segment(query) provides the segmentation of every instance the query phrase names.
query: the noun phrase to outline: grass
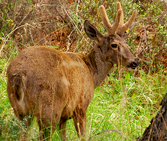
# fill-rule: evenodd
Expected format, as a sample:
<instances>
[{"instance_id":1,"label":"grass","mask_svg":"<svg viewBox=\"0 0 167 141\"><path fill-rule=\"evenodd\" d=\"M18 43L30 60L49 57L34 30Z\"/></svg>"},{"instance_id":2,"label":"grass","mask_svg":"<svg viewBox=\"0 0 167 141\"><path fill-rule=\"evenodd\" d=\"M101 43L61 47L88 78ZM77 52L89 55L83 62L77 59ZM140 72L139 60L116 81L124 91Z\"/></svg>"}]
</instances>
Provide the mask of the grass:
<instances>
[{"instance_id":1,"label":"grass","mask_svg":"<svg viewBox=\"0 0 167 141\"><path fill-rule=\"evenodd\" d=\"M150 47L150 52L146 53L142 56L148 63L148 65L142 63L136 72L127 71L123 68L114 67L103 83L95 89L93 100L87 110L87 121L86 138L95 141L99 140L124 141L132 141L143 134L144 130L149 124L151 119L157 112L160 108L159 104L167 92L167 83L165 65L157 61L155 61L153 57L157 54L157 50L160 50L164 46L166 47L167 38L166 33L167 25L166 25L167 17L163 12L163 5L160 1L155 1L151 4L147 3L134 3L130 0L125 1L121 0L125 13L125 19L127 19L134 9L137 9L138 13L137 19L138 23L134 30L138 29L143 24L147 25L149 22L153 22L156 26L156 40L148 41L148 47ZM0 140L20 140L26 137L27 140L37 140L38 136L38 126L34 118L33 123L29 129L25 128L24 121L19 121L14 114L13 110L9 102L6 89L7 82L6 71L9 62L16 56L20 49L32 45L31 40L25 40L29 37L27 32L27 38L24 38L26 34L22 31L18 31L14 38L13 36L9 36L17 27L14 20L10 18L15 6L13 2L9 7L6 3L4 8L0 9L4 14L3 20L4 23L0 33L0 52L2 50L0 57L0 129ZM71 10L68 11L76 26L73 25L72 31L68 37L72 40L74 35L77 36L76 42L74 39L74 44L75 51L83 51L87 52L91 49L88 46L89 39L85 40L84 33L81 25L85 19L89 19L103 34L105 30L102 26L100 15L96 10L102 2L107 8L108 6L107 12L111 21L115 15L115 2L107 1L103 2L95 1L83 1L83 4L78 6L76 3L70 5ZM69 120L67 124L67 136L68 140L79 140L75 130L73 121ZM133 54L138 45L134 44L135 32L133 31L127 41L132 50ZM52 135L52 140L60 140L58 129ZM63 27L65 27L62 23L53 20L60 30L63 34ZM31 22L25 26L19 25L20 28L24 26L24 30L31 30L29 26ZM51 44L47 44L61 50L64 50L58 46ZM159 23L159 19L163 15L163 23ZM26 13L25 19L30 16L25 11L22 13ZM39 30L35 28L35 24L32 24L33 29ZM34 36L33 44L37 43ZM19 24L24 24L24 20L19 22ZM33 20L36 22L39 17ZM30 9L33 7L30 3ZM78 13L75 12L78 7ZM43 38L47 43L47 39ZM27 9L29 9L27 5Z\"/></svg>"},{"instance_id":2,"label":"grass","mask_svg":"<svg viewBox=\"0 0 167 141\"><path fill-rule=\"evenodd\" d=\"M145 129L149 124L151 118L155 115L159 108L159 104L161 100L164 96L166 92L167 86L167 81L162 73L150 75L145 73L144 71L140 71L138 77L134 76L134 72L119 72L119 70L117 75L115 71L114 71L108 76L102 86L96 88L93 100L87 110L87 127L86 138L93 138L90 140L125 140L129 141L134 140L139 136L141 136ZM6 77L1 76L1 83L0 87L1 91L0 97L1 101L0 108L0 139L7 140L12 139L17 140L20 135L25 134L30 139L38 137L37 125L34 121L32 126L26 134L27 129L24 126L23 122L21 122L14 116L13 111L9 103L6 91ZM70 140L78 140L77 135L75 131L74 125L72 120L69 120L67 125L67 138ZM58 130L52 135L52 139L60 140L58 134ZM94 135L98 133L102 133L95 137ZM121 78L117 76L121 74ZM19 130L22 129L23 133ZM107 131L103 133L103 131Z\"/></svg>"},{"instance_id":3,"label":"grass","mask_svg":"<svg viewBox=\"0 0 167 141\"><path fill-rule=\"evenodd\" d=\"M134 140L143 133L144 129L146 128L150 121L151 117L155 114L159 107L158 104L162 98L166 91L166 82L162 81L156 81L158 80L162 80L162 78L159 78L160 76L153 77L149 75L145 75L142 71L140 77L137 78L132 75L134 74L127 73L122 77L125 77L120 79L116 79L111 75L116 75L111 73L109 78L107 78L108 83L104 83L102 87L98 87L95 91L94 98L88 110L88 120L89 118L89 110L91 115L93 115L93 121L91 127L95 130L90 132L92 135L105 130L110 130L114 129L122 133L122 136L115 132L110 133L109 131L107 135L101 135L101 140ZM100 140L98 135L97 139Z\"/></svg>"}]
</instances>

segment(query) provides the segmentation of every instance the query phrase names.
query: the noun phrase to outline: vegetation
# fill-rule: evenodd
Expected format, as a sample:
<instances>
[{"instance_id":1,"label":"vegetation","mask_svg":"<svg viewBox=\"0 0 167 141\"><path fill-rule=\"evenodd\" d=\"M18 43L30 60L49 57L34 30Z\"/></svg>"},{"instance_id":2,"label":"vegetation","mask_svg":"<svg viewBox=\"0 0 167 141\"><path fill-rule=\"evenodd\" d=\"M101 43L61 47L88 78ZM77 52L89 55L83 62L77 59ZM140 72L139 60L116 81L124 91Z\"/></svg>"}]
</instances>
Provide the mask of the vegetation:
<instances>
[{"instance_id":1,"label":"vegetation","mask_svg":"<svg viewBox=\"0 0 167 141\"><path fill-rule=\"evenodd\" d=\"M127 20L134 9L137 9L138 13L136 20L136 25L132 30L127 40L132 52L138 56L140 60L140 66L134 71L128 71L123 67L115 66L110 73L101 86L95 89L95 92L93 100L87 110L87 127L86 138L92 140L123 140L131 141L142 135L145 129L149 124L151 119L160 108L159 103L165 95L167 91L167 81L166 77L167 71L167 25L164 24L167 22L167 2L156 0L152 1L136 0L119 0L122 4L125 13L124 17ZM32 126L28 129L25 127L24 123L27 119L20 121L15 116L7 96L6 84L7 84L6 72L9 62L25 47L33 45L47 45L62 51L89 52L94 43L89 40L86 36L83 29L83 23L86 18L97 27L101 32L105 33L106 31L103 26L98 8L102 4L106 7L111 23L114 18L116 11L116 1L106 0L101 1L83 0L82 2L78 1L65 1L60 4L56 2L51 4L49 0L47 4L40 2L39 4L32 0L25 2L22 0L8 0L8 2L2 0L0 3L0 102L0 140L20 140L24 139L33 140L37 140L38 136L38 128L34 118ZM78 140L74 125L72 120L69 120L67 127L67 136L68 140ZM57 131L52 134L52 140L60 140L60 138Z\"/></svg>"}]
</instances>

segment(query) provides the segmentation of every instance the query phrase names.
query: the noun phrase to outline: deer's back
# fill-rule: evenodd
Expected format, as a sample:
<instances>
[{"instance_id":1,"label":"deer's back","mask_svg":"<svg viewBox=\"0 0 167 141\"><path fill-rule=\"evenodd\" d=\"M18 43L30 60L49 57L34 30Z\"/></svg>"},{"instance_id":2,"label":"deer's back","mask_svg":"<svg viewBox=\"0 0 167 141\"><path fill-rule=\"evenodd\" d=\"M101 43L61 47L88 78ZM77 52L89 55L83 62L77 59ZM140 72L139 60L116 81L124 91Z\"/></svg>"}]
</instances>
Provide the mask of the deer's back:
<instances>
[{"instance_id":1,"label":"deer's back","mask_svg":"<svg viewBox=\"0 0 167 141\"><path fill-rule=\"evenodd\" d=\"M47 107L52 108L55 113L65 117L72 115L72 111L78 106L86 109L90 102L92 98L94 89L92 77L87 66L78 54L70 53L63 53L47 47L30 47L26 49L19 53L19 54L11 63L8 68L7 72L8 80L8 93L11 104L14 109L16 115L19 116L17 112L20 110L23 117L30 112L34 112L34 116L39 116L40 112L39 108L41 105L43 109ZM48 111L43 111L44 115ZM15 97L15 93L17 93Z\"/></svg>"}]
</instances>

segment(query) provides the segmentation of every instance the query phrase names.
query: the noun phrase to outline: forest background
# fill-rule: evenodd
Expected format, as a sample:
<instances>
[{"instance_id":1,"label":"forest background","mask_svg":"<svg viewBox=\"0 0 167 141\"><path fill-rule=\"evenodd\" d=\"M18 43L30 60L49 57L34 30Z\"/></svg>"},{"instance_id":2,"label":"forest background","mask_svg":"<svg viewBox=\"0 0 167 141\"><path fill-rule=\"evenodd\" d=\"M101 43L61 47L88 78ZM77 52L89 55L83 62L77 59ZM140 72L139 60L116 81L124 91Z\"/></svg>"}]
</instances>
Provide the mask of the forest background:
<instances>
[{"instance_id":1,"label":"forest background","mask_svg":"<svg viewBox=\"0 0 167 141\"><path fill-rule=\"evenodd\" d=\"M123 8L125 21L127 21L134 10L138 12L135 22L132 28L126 32L130 33L127 39L127 42L133 54L139 58L140 64L135 71L129 71L123 67L114 66L105 80L100 86L96 88L93 100L87 110L87 121L86 138L92 140L123 140L131 141L142 135L145 129L150 123L151 118L155 116L160 107L160 103L167 91L167 18L167 2L164 0L119 0ZM35 119L29 131L25 126L24 122L17 119L9 102L6 89L7 82L6 73L7 68L11 60L23 49L30 46L45 45L59 50L64 52L69 51L76 52L89 53L94 44L86 35L83 28L83 24L86 19L90 21L93 25L97 27L100 32L107 33L103 25L99 10L99 7L102 3L105 7L111 23L114 21L116 10L116 4L118 0L67 0L63 1L55 0L1 0L0 3L0 140L21 140L25 139L32 140L37 140L38 136L38 128ZM73 121L69 119L67 127L67 136L68 140L78 140ZM52 140L60 140L57 130L52 136Z\"/></svg>"}]
</instances>

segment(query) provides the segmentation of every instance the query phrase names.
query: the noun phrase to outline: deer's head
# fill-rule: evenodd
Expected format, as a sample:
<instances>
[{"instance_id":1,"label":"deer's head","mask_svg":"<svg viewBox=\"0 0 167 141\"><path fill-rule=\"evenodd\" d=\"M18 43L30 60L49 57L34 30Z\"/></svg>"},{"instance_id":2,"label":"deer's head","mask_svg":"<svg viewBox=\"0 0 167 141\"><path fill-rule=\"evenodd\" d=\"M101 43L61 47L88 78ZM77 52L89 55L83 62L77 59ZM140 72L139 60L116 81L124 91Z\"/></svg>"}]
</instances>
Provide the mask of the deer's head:
<instances>
[{"instance_id":1,"label":"deer's head","mask_svg":"<svg viewBox=\"0 0 167 141\"><path fill-rule=\"evenodd\" d=\"M125 36L125 32L132 24L136 16L137 12L136 9L133 13L129 20L125 23L124 24L123 15L123 11L121 7L121 5L118 1L117 6L117 12L115 20L115 22L111 25L108 19L104 6L101 5L100 8L101 13L102 17L103 23L107 31L107 34L104 35L97 30L90 22L86 20L84 24L85 31L89 38L90 38L97 41L97 43L94 48L98 52L101 57L102 60L113 63L120 64L127 67L134 69L137 67L138 63L137 59L132 54L129 49L127 43L126 45Z\"/></svg>"}]
</instances>

